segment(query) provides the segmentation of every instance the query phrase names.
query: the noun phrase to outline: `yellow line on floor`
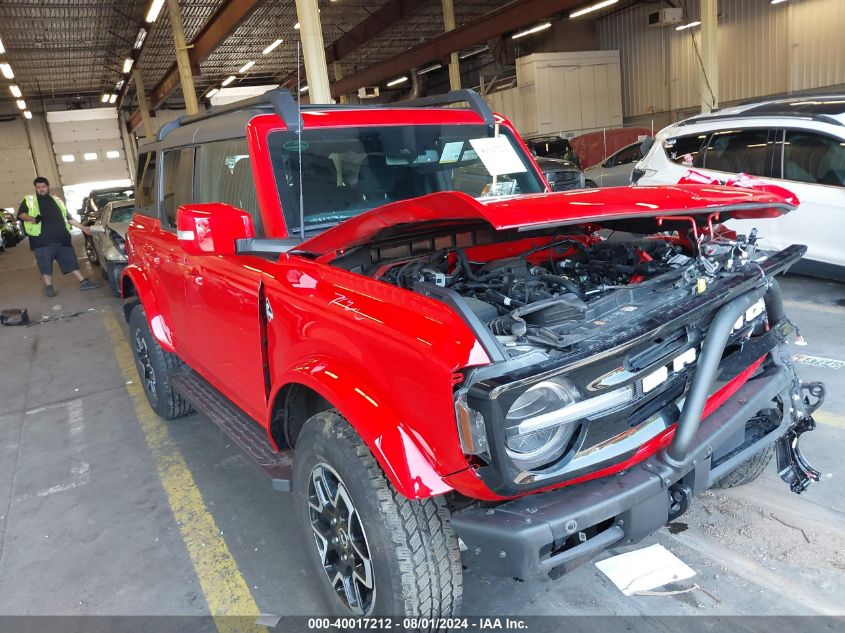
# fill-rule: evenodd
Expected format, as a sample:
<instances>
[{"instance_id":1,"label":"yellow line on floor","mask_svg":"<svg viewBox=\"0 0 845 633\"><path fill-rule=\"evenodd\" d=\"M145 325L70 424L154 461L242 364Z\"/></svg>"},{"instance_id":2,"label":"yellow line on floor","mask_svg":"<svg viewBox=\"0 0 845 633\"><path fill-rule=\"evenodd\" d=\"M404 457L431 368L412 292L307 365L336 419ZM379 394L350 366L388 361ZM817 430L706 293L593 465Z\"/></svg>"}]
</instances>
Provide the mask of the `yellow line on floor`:
<instances>
[{"instance_id":1,"label":"yellow line on floor","mask_svg":"<svg viewBox=\"0 0 845 633\"><path fill-rule=\"evenodd\" d=\"M103 318L122 375L127 384L127 389L173 513L179 527L211 614L220 633L229 633L249 631L267 631L264 627L251 624L252 620L225 616L258 616L260 612L214 519L208 510L186 462L174 442L164 421L151 410L139 381L133 356L125 335L114 315L104 311Z\"/></svg>"},{"instance_id":2,"label":"yellow line on floor","mask_svg":"<svg viewBox=\"0 0 845 633\"><path fill-rule=\"evenodd\" d=\"M838 415L827 411L823 409L820 409L813 414L813 417L816 422L829 426L831 426L845 430L845 416Z\"/></svg>"},{"instance_id":3,"label":"yellow line on floor","mask_svg":"<svg viewBox=\"0 0 845 633\"><path fill-rule=\"evenodd\" d=\"M793 308L807 311L841 315L845 313L845 308L837 306L824 305L811 302L788 300L784 300L784 306L791 309Z\"/></svg>"}]
</instances>

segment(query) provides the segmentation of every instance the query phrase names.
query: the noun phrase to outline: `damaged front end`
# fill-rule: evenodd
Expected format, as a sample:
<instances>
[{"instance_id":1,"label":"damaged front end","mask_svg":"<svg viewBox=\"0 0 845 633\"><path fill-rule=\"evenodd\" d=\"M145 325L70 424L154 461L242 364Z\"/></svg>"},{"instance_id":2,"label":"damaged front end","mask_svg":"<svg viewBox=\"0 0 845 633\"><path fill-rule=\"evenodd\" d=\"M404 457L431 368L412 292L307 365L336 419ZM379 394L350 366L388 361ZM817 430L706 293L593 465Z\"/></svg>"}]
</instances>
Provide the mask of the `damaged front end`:
<instances>
[{"instance_id":1,"label":"damaged front end","mask_svg":"<svg viewBox=\"0 0 845 633\"><path fill-rule=\"evenodd\" d=\"M787 483L792 491L798 494L806 490L813 481L820 481L820 472L811 466L804 457L799 446L799 439L802 434L815 429L816 423L811 415L823 404L826 392L824 384L817 382L800 384L800 392L793 390L791 410L795 423L776 443L776 456L778 473L782 480Z\"/></svg>"}]
</instances>

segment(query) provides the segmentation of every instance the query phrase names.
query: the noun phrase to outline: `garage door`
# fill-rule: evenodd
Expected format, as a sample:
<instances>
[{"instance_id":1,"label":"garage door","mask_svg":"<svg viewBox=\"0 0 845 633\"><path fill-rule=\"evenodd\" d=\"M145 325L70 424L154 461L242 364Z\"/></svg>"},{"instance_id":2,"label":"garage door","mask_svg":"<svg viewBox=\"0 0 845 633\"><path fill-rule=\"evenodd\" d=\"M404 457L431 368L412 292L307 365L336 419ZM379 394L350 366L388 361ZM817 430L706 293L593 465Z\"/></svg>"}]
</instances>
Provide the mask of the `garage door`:
<instances>
[{"instance_id":1,"label":"garage door","mask_svg":"<svg viewBox=\"0 0 845 633\"><path fill-rule=\"evenodd\" d=\"M12 207L17 208L24 196L32 191L32 182L35 177L35 170L24 123L21 118L17 117L10 121L0 121L0 207Z\"/></svg>"},{"instance_id":2,"label":"garage door","mask_svg":"<svg viewBox=\"0 0 845 633\"><path fill-rule=\"evenodd\" d=\"M113 108L98 108L93 110L50 112L46 114L58 166L64 186L93 182L129 179L129 173L119 126L117 111Z\"/></svg>"}]
</instances>

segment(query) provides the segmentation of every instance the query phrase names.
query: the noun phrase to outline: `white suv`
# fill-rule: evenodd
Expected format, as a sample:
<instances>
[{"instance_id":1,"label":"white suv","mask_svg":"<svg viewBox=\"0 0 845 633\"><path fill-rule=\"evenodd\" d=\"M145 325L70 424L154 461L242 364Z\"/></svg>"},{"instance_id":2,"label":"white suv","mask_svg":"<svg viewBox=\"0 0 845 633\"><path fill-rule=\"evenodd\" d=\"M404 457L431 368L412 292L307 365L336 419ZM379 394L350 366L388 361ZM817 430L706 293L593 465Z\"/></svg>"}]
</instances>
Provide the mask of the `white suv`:
<instances>
[{"instance_id":1,"label":"white suv","mask_svg":"<svg viewBox=\"0 0 845 633\"><path fill-rule=\"evenodd\" d=\"M758 102L693 117L660 130L647 154L635 167L631 181L638 185L675 184L691 169L722 181L743 172L786 188L798 197L800 205L797 211L765 223L761 242L768 248L781 249L793 243L804 243L809 247L802 271L822 276L845 279L845 95L828 95ZM755 223L751 221L731 221L729 226L742 232L748 232Z\"/></svg>"}]
</instances>

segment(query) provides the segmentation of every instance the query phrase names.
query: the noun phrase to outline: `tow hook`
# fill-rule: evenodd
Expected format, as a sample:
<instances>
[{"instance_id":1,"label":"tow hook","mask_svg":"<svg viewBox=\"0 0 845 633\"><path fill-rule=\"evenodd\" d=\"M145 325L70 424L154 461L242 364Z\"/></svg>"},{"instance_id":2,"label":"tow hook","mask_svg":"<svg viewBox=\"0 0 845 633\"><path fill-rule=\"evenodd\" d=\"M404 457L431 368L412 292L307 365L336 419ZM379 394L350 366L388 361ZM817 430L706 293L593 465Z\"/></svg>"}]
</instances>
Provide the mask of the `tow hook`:
<instances>
[{"instance_id":1,"label":"tow hook","mask_svg":"<svg viewBox=\"0 0 845 633\"><path fill-rule=\"evenodd\" d=\"M685 513L689 507L693 496L692 490L689 486L677 483L669 488L670 505L669 510L668 521L671 521Z\"/></svg>"},{"instance_id":2,"label":"tow hook","mask_svg":"<svg viewBox=\"0 0 845 633\"><path fill-rule=\"evenodd\" d=\"M799 444L800 435L806 432L814 430L816 425L812 415L824 401L826 390L822 383L815 382L801 385L801 390L807 392L803 399L804 415L785 435L778 440L776 448L778 473L782 480L788 484L793 492L799 494L808 488L812 481L819 481L821 474L806 461L800 449Z\"/></svg>"}]
</instances>

